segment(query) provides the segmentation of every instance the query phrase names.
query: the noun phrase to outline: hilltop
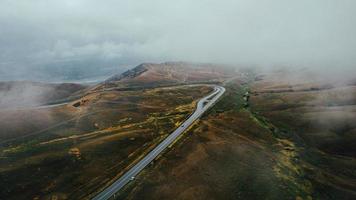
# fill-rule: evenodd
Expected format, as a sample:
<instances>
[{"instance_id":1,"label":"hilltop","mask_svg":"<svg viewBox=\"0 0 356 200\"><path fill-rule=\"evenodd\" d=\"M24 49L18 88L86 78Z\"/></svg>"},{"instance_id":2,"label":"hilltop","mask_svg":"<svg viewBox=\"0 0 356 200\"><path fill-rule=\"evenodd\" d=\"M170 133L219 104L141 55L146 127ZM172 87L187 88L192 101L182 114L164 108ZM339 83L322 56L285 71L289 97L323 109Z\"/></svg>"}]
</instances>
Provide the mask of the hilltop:
<instances>
[{"instance_id":1,"label":"hilltop","mask_svg":"<svg viewBox=\"0 0 356 200\"><path fill-rule=\"evenodd\" d=\"M105 87L116 86L120 85L125 87L134 86L154 86L172 84L185 84L190 83L213 82L220 82L236 74L235 70L226 66L219 66L212 64L201 64L182 62L166 62L158 64L152 63L143 63L121 74L114 75L105 81Z\"/></svg>"}]
</instances>

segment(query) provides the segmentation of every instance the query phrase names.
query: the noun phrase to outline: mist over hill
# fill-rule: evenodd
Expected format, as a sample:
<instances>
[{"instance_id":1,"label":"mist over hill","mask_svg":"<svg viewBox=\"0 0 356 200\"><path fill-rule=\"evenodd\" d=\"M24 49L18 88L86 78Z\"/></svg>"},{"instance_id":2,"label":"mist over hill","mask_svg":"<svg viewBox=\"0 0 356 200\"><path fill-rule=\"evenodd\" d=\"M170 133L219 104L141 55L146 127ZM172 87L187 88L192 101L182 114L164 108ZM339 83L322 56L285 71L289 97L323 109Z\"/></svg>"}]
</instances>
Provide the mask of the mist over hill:
<instances>
[{"instance_id":1,"label":"mist over hill","mask_svg":"<svg viewBox=\"0 0 356 200\"><path fill-rule=\"evenodd\" d=\"M0 82L0 109L7 109L7 110L19 108L26 108L38 106L50 103L62 101L68 97L81 90L85 89L87 86L76 84L71 83L53 84L37 82L23 81L10 81L8 82Z\"/></svg>"},{"instance_id":2,"label":"mist over hill","mask_svg":"<svg viewBox=\"0 0 356 200\"><path fill-rule=\"evenodd\" d=\"M10 81L14 80L21 81L27 80L31 81L52 82L65 82L88 83L97 83L106 79L113 74L121 73L128 67L124 65L120 65L120 62L112 60L98 60L92 59L90 60L72 60L56 62L42 63L36 65L34 64L27 65L26 67L17 67L15 66L7 68L0 68L0 81Z\"/></svg>"}]
</instances>

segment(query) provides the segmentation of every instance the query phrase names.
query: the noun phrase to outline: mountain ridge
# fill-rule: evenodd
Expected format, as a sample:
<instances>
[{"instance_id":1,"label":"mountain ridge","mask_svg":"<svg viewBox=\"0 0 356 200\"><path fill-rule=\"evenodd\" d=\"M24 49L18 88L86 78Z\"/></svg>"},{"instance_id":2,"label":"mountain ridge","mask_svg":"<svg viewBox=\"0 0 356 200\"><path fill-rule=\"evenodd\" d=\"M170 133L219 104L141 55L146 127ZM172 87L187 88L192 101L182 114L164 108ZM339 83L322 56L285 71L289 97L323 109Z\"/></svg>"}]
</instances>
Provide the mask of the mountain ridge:
<instances>
[{"instance_id":1,"label":"mountain ridge","mask_svg":"<svg viewBox=\"0 0 356 200\"><path fill-rule=\"evenodd\" d=\"M162 63L143 63L135 67L124 72L124 73L115 75L106 80L105 83L120 82L129 83L136 82L145 83L160 82L179 83L194 82L205 81L220 80L223 78L231 77L233 70L225 66L220 66L212 64L197 63L179 62L164 62Z\"/></svg>"}]
</instances>

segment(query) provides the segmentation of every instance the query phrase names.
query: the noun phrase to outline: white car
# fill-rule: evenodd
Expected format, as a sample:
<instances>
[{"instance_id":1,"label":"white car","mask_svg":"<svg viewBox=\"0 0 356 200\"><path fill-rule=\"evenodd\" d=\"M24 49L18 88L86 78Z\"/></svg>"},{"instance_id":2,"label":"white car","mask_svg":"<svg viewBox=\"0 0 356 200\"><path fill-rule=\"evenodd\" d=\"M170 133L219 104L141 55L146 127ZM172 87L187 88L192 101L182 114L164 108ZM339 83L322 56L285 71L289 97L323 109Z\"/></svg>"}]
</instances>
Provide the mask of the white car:
<instances>
[{"instance_id":1,"label":"white car","mask_svg":"<svg viewBox=\"0 0 356 200\"><path fill-rule=\"evenodd\" d=\"M132 181L136 178L133 176L129 179Z\"/></svg>"}]
</instances>

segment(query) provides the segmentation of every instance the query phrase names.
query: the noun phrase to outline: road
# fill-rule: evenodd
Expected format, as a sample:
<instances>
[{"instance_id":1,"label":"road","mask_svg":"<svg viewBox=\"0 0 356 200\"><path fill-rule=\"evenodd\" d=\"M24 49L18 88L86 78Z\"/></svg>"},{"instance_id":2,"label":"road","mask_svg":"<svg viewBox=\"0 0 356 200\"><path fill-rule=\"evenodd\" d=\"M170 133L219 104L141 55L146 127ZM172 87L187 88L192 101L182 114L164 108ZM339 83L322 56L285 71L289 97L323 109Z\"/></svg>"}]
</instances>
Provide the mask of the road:
<instances>
[{"instance_id":1,"label":"road","mask_svg":"<svg viewBox=\"0 0 356 200\"><path fill-rule=\"evenodd\" d=\"M190 126L206 111L222 96L225 91L224 87L214 85L214 91L207 96L199 100L195 112L184 122L172 133L166 138L157 146L149 153L136 164L128 171L112 184L92 199L95 200L106 200L112 197L121 189L127 184L134 179L135 176L140 172L151 162L164 150L171 144Z\"/></svg>"}]
</instances>

